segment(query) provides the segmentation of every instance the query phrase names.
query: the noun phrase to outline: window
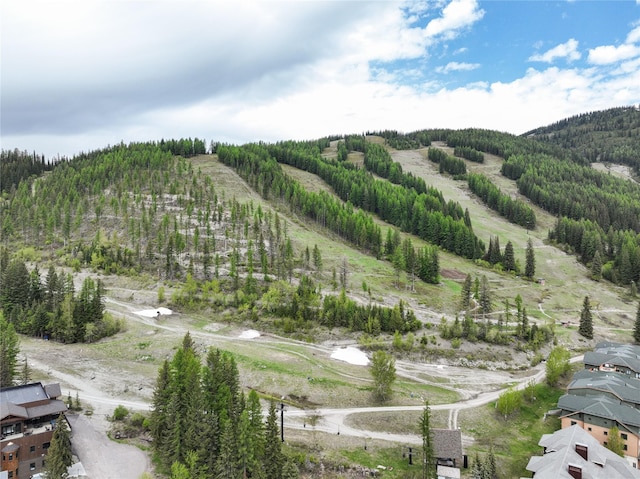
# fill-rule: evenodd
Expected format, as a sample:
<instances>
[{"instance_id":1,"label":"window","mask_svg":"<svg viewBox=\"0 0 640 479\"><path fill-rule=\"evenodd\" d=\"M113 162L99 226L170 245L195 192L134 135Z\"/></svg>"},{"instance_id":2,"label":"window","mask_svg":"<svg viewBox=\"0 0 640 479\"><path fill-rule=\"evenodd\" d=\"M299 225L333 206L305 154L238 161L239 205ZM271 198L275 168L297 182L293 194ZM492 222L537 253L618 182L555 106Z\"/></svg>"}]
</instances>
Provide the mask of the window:
<instances>
[{"instance_id":1,"label":"window","mask_svg":"<svg viewBox=\"0 0 640 479\"><path fill-rule=\"evenodd\" d=\"M8 477L9 479L13 478L13 471L8 471Z\"/></svg>"},{"instance_id":2,"label":"window","mask_svg":"<svg viewBox=\"0 0 640 479\"><path fill-rule=\"evenodd\" d=\"M588 427L588 431L592 431L592 428L590 427Z\"/></svg>"},{"instance_id":3,"label":"window","mask_svg":"<svg viewBox=\"0 0 640 479\"><path fill-rule=\"evenodd\" d=\"M626 444L624 445L623 446L623 450L626 451L628 450L628 448Z\"/></svg>"},{"instance_id":4,"label":"window","mask_svg":"<svg viewBox=\"0 0 640 479\"><path fill-rule=\"evenodd\" d=\"M35 452L36 448L36 447L37 446L33 445L31 446L30 447L30 452Z\"/></svg>"},{"instance_id":5,"label":"window","mask_svg":"<svg viewBox=\"0 0 640 479\"><path fill-rule=\"evenodd\" d=\"M571 421L571 426L575 425L578 423L575 421Z\"/></svg>"},{"instance_id":6,"label":"window","mask_svg":"<svg viewBox=\"0 0 640 479\"><path fill-rule=\"evenodd\" d=\"M12 461L13 459L13 453L9 453L9 459L7 460Z\"/></svg>"},{"instance_id":7,"label":"window","mask_svg":"<svg viewBox=\"0 0 640 479\"><path fill-rule=\"evenodd\" d=\"M50 442L45 442L46 443L43 443L42 447L45 451L46 450L50 447Z\"/></svg>"},{"instance_id":8,"label":"window","mask_svg":"<svg viewBox=\"0 0 640 479\"><path fill-rule=\"evenodd\" d=\"M626 433L621 433L621 437L623 440L627 440L628 437Z\"/></svg>"},{"instance_id":9,"label":"window","mask_svg":"<svg viewBox=\"0 0 640 479\"><path fill-rule=\"evenodd\" d=\"M608 435L608 431L604 431L604 436L607 436Z\"/></svg>"},{"instance_id":10,"label":"window","mask_svg":"<svg viewBox=\"0 0 640 479\"><path fill-rule=\"evenodd\" d=\"M34 462L35 463L30 463L30 471L34 471L36 468L36 463Z\"/></svg>"},{"instance_id":11,"label":"window","mask_svg":"<svg viewBox=\"0 0 640 479\"><path fill-rule=\"evenodd\" d=\"M604 441L603 445L606 446L608 445L608 442L606 441Z\"/></svg>"}]
</instances>

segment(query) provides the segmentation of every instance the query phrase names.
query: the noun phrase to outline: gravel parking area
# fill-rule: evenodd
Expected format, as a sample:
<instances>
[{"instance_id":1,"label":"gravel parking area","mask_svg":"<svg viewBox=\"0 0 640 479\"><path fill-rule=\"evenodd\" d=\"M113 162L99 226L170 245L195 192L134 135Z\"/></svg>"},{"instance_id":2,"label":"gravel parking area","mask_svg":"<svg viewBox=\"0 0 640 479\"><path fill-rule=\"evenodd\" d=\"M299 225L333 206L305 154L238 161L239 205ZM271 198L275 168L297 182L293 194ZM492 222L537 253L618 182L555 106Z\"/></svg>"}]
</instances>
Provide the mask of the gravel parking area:
<instances>
[{"instance_id":1,"label":"gravel parking area","mask_svg":"<svg viewBox=\"0 0 640 479\"><path fill-rule=\"evenodd\" d=\"M89 479L138 479L146 471L150 471L150 462L146 453L136 447L111 441L104 432L97 430L92 422L92 418L82 415L67 414L67 417L72 429L72 441L74 452L81 462Z\"/></svg>"}]
</instances>

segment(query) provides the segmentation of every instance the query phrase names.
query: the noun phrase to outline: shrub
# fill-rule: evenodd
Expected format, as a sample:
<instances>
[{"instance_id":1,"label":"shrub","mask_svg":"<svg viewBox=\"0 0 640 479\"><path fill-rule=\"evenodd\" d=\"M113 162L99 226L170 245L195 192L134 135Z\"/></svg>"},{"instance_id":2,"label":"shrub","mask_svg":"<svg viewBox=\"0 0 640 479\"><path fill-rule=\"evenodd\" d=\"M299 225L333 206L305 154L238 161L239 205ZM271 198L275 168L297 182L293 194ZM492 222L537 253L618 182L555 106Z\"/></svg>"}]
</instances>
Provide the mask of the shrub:
<instances>
[{"instance_id":1,"label":"shrub","mask_svg":"<svg viewBox=\"0 0 640 479\"><path fill-rule=\"evenodd\" d=\"M121 405L118 405L115 409L112 418L113 420L120 421L126 418L129 414L129 412L127 408Z\"/></svg>"}]
</instances>

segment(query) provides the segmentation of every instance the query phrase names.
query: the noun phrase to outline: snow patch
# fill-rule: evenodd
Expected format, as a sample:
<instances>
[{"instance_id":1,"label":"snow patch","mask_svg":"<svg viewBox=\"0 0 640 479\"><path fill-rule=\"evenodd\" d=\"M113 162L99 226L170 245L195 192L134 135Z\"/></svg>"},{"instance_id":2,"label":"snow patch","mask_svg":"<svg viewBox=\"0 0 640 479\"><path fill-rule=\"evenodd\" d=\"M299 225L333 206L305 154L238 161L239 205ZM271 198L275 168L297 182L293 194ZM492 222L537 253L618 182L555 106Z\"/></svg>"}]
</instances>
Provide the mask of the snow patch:
<instances>
[{"instance_id":1,"label":"snow patch","mask_svg":"<svg viewBox=\"0 0 640 479\"><path fill-rule=\"evenodd\" d=\"M369 364L369 360L365 353L361 351L354 347L349 346L344 348L340 348L336 350L331 354L331 358L337 360L344 361L351 364L365 366Z\"/></svg>"},{"instance_id":2,"label":"snow patch","mask_svg":"<svg viewBox=\"0 0 640 479\"><path fill-rule=\"evenodd\" d=\"M138 311L133 314L135 314L146 317L151 317L149 318L157 317L160 315L167 316L165 315L170 315L172 314L172 310L166 308L160 307L162 308L153 309Z\"/></svg>"},{"instance_id":3,"label":"snow patch","mask_svg":"<svg viewBox=\"0 0 640 479\"><path fill-rule=\"evenodd\" d=\"M261 335L259 331L253 330L246 330L240 334L239 338L244 339L253 339L258 337Z\"/></svg>"}]
</instances>

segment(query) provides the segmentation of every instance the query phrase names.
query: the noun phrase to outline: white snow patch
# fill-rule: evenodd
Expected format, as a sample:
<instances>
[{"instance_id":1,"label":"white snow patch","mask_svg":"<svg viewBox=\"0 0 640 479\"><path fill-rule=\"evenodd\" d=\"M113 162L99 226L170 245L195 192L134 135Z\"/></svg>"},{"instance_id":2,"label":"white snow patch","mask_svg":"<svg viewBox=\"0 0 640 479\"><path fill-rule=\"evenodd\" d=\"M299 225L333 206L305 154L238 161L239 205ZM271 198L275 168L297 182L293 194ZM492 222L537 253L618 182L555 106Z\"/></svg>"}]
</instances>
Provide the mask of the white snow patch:
<instances>
[{"instance_id":1,"label":"white snow patch","mask_svg":"<svg viewBox=\"0 0 640 479\"><path fill-rule=\"evenodd\" d=\"M369 364L369 360L365 353L361 351L354 347L349 346L344 348L340 348L336 350L331 354L331 358L347 362L351 364L357 365L361 365L365 366Z\"/></svg>"},{"instance_id":2,"label":"white snow patch","mask_svg":"<svg viewBox=\"0 0 640 479\"><path fill-rule=\"evenodd\" d=\"M151 317L149 318L157 317L159 314L164 316L166 315L170 315L172 314L172 310L166 308L160 307L161 308L145 310L135 312L134 314L140 315L146 317Z\"/></svg>"},{"instance_id":3,"label":"white snow patch","mask_svg":"<svg viewBox=\"0 0 640 479\"><path fill-rule=\"evenodd\" d=\"M244 339L253 339L258 337L261 335L259 331L253 330L246 330L240 334L239 338Z\"/></svg>"}]
</instances>

